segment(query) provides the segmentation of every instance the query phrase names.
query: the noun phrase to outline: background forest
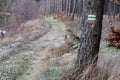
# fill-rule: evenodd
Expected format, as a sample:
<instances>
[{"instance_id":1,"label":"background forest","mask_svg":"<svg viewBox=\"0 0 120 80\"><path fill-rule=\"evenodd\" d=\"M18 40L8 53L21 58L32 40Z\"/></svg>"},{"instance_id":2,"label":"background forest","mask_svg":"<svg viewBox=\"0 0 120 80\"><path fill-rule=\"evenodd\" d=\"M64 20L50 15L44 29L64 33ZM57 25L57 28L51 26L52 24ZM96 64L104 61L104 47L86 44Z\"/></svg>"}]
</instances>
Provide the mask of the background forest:
<instances>
[{"instance_id":1,"label":"background forest","mask_svg":"<svg viewBox=\"0 0 120 80\"><path fill-rule=\"evenodd\" d=\"M119 72L120 66L120 35L120 0L0 0L0 80L120 80L120 70ZM91 18L95 18L95 20L90 20L88 19L90 15L96 16Z\"/></svg>"}]
</instances>

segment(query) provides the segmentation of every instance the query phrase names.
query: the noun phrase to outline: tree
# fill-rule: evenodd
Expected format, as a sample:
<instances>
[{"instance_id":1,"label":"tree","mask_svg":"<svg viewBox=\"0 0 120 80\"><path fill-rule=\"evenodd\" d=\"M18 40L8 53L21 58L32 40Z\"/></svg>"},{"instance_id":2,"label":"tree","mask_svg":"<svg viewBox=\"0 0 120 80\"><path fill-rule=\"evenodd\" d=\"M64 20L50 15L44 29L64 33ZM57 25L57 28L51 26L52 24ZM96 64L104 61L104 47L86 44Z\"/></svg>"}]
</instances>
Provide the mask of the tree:
<instances>
[{"instance_id":1,"label":"tree","mask_svg":"<svg viewBox=\"0 0 120 80\"><path fill-rule=\"evenodd\" d=\"M74 20L74 17L76 8L77 4L76 6L77 0L73 0L75 1L71 0L74 2L71 2L71 13L70 11L71 15L71 20Z\"/></svg>"},{"instance_id":2,"label":"tree","mask_svg":"<svg viewBox=\"0 0 120 80\"><path fill-rule=\"evenodd\" d=\"M10 7L12 3L14 0L0 0L0 27L7 26L5 25L9 24L10 14L11 10L10 12Z\"/></svg>"},{"instance_id":3,"label":"tree","mask_svg":"<svg viewBox=\"0 0 120 80\"><path fill-rule=\"evenodd\" d=\"M76 67L75 65L76 70L73 74L71 80L75 80L75 77L81 74L85 70L86 66L90 66L88 65L93 63L93 59L94 60L94 64L96 64L99 51L100 41L101 38L102 24L104 5L105 0L82 0L83 4L83 7L82 12L83 10L82 17L83 15L81 23L82 25L81 29L82 33L81 36L80 45L77 57ZM87 18L89 14L94 14L96 15L96 19L95 23L94 21L92 22L88 20L87 19Z\"/></svg>"}]
</instances>

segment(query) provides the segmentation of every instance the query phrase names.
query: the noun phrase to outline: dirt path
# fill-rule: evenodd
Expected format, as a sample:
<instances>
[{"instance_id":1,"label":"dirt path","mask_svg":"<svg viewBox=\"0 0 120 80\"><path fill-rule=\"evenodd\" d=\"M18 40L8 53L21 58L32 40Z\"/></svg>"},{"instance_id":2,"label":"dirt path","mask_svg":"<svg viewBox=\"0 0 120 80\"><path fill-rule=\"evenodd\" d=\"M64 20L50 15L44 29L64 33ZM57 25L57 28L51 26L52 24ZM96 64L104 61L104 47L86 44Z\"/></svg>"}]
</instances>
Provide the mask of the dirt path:
<instances>
[{"instance_id":1,"label":"dirt path","mask_svg":"<svg viewBox=\"0 0 120 80\"><path fill-rule=\"evenodd\" d=\"M50 25L51 23L51 27L48 33L43 36L43 37L38 39L38 40L33 41L29 44L27 45L29 46L33 49L32 52L33 53L37 55L34 60L33 59L30 66L29 64L29 74L23 76L18 80L38 80L38 77L39 79L41 75L42 77L42 74L46 71L47 67L47 58L52 55L49 53L50 48L54 48L55 46L55 48L60 46L64 44L65 42L64 43L64 38L66 30L66 26L62 23L60 21L54 20L51 16L50 18L46 18L46 19L49 23ZM43 78L39 80L44 80L44 78Z\"/></svg>"}]
</instances>

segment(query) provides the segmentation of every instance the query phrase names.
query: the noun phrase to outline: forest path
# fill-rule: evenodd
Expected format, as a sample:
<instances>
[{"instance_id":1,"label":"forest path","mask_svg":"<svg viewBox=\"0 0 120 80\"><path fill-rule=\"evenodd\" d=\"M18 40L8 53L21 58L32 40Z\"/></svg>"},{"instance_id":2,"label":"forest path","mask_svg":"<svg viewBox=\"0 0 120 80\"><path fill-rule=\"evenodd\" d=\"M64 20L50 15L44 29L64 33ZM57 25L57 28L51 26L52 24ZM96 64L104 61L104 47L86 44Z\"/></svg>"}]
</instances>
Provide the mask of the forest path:
<instances>
[{"instance_id":1,"label":"forest path","mask_svg":"<svg viewBox=\"0 0 120 80\"><path fill-rule=\"evenodd\" d=\"M66 42L65 37L65 35L69 36L69 35L66 30L67 29L66 25L62 22L52 17L45 17L45 23L49 24L48 25L47 27L49 27L46 33L39 37L31 41L29 41L24 44L22 44L22 46L15 47L10 49L6 49L1 51L4 55L0 57L0 80L61 80L62 77L69 71L73 69L76 57L76 54L73 54L73 52L70 52L70 48L69 46L74 42L68 38ZM34 27L39 25L35 24ZM40 23L39 21L38 23ZM68 44L69 43L71 44Z\"/></svg>"},{"instance_id":2,"label":"forest path","mask_svg":"<svg viewBox=\"0 0 120 80\"><path fill-rule=\"evenodd\" d=\"M41 78L39 77L43 75L42 74L46 71L47 67L47 60L51 55L49 51L51 48L55 48L60 46L64 44L65 43L64 38L66 30L66 26L61 22L54 19L52 18L54 17L49 17L51 18L46 18L46 19L49 23L51 26L51 27L48 33L46 34L42 37L37 40L33 41L27 45L30 46L32 50L32 53L36 55L34 59L30 61L32 62L30 64L29 66L28 73L30 74L24 75L18 79L21 80L38 80L38 78ZM30 52L26 53L26 54L30 54L28 53ZM44 79L40 79L39 80L43 80Z\"/></svg>"}]
</instances>

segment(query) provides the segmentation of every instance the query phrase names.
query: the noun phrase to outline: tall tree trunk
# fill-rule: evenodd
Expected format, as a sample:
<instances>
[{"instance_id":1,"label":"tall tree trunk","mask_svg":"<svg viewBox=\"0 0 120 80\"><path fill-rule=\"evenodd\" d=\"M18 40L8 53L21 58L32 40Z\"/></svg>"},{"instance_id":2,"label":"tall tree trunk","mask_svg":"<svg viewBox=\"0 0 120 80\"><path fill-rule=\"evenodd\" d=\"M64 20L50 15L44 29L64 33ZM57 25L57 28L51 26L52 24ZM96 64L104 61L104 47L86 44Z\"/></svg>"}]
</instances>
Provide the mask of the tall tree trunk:
<instances>
[{"instance_id":1,"label":"tall tree trunk","mask_svg":"<svg viewBox=\"0 0 120 80\"><path fill-rule=\"evenodd\" d=\"M95 59L95 65L97 61L97 57L99 52L100 41L101 37L102 25L103 14L104 10L103 12L104 8L104 1L106 0L87 0L83 0L83 9L84 13L83 11L84 15L83 13L84 17L82 19L82 25L83 23L81 30L82 28L81 40L79 49L77 57L77 61L76 66L75 65L76 70L73 75L73 77L69 80L76 80L75 76L76 77L77 75L77 77L85 70L86 66L90 66L88 65L94 62L91 60ZM92 23L87 20L87 17L90 12L90 8L87 8L92 5L93 6L94 11L93 9L92 12L93 13L97 14L96 15L96 19L95 23ZM93 4L94 1L95 1L95 4L93 5L91 4ZM84 8L85 6L85 10Z\"/></svg>"},{"instance_id":2,"label":"tall tree trunk","mask_svg":"<svg viewBox=\"0 0 120 80\"><path fill-rule=\"evenodd\" d=\"M72 11L71 14L71 20L74 20L74 18L76 7L77 0L74 0L73 5Z\"/></svg>"}]
</instances>

